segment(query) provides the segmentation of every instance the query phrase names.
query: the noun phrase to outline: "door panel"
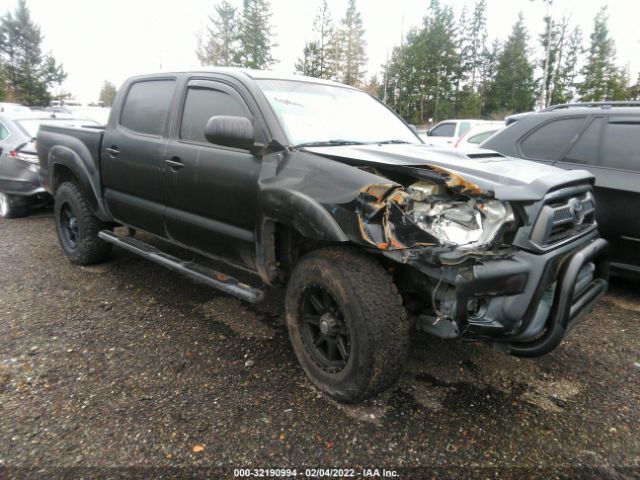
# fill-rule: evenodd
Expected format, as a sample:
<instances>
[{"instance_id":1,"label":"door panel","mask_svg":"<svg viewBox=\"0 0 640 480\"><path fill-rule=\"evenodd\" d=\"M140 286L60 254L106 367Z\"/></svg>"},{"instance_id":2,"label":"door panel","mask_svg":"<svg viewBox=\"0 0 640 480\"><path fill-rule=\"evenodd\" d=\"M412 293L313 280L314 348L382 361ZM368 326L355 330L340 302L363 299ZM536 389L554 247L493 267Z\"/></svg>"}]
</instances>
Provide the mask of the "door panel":
<instances>
[{"instance_id":1,"label":"door panel","mask_svg":"<svg viewBox=\"0 0 640 480\"><path fill-rule=\"evenodd\" d=\"M161 155L166 141L166 132L170 107L175 90L175 80L169 79L137 81L130 85L121 115L106 129L101 149L101 169L105 200L110 213L116 220L157 235L164 235L164 195L162 181L163 167Z\"/></svg>"},{"instance_id":2,"label":"door panel","mask_svg":"<svg viewBox=\"0 0 640 480\"><path fill-rule=\"evenodd\" d=\"M168 237L203 252L242 261L249 266L253 266L254 238L254 229L257 218L257 184L260 168L260 159L247 151L213 145L205 142L203 132L207 120L214 115L241 115L252 119L249 110L241 96L230 86L212 81L190 82L184 103L181 125L177 137L170 140L164 153L164 179L167 209L165 216L165 225Z\"/></svg>"}]
</instances>

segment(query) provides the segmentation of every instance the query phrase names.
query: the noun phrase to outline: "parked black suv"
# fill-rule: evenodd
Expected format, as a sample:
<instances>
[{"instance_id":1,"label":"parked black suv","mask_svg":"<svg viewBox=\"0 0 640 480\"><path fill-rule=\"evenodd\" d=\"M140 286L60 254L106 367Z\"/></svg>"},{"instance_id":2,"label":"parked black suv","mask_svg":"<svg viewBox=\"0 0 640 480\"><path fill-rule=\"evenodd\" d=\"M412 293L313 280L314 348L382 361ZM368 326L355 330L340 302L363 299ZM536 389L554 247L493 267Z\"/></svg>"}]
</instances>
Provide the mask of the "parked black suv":
<instances>
[{"instance_id":1,"label":"parked black suv","mask_svg":"<svg viewBox=\"0 0 640 480\"><path fill-rule=\"evenodd\" d=\"M480 145L508 156L527 159L566 169L587 170L596 177L595 194L598 207L596 216L601 235L610 242L612 249L612 272L640 279L640 164L640 102L594 102L556 105L536 113L525 115Z\"/></svg>"}]
</instances>

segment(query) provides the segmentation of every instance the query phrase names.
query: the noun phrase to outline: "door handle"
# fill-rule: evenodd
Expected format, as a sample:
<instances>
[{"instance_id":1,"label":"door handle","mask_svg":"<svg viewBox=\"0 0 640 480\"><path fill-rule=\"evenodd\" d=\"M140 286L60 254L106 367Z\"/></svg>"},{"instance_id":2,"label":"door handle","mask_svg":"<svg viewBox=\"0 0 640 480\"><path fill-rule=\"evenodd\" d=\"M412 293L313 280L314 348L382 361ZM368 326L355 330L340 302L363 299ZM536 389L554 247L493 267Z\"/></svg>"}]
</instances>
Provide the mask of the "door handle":
<instances>
[{"instance_id":1,"label":"door handle","mask_svg":"<svg viewBox=\"0 0 640 480\"><path fill-rule=\"evenodd\" d=\"M109 154L112 157L116 157L118 156L120 152L117 148L116 146L112 146L105 149Z\"/></svg>"},{"instance_id":2,"label":"door handle","mask_svg":"<svg viewBox=\"0 0 640 480\"><path fill-rule=\"evenodd\" d=\"M184 167L186 165L184 165L179 157L173 157L170 159L165 160L165 163L171 167L171 169L175 171L180 169Z\"/></svg>"}]
</instances>

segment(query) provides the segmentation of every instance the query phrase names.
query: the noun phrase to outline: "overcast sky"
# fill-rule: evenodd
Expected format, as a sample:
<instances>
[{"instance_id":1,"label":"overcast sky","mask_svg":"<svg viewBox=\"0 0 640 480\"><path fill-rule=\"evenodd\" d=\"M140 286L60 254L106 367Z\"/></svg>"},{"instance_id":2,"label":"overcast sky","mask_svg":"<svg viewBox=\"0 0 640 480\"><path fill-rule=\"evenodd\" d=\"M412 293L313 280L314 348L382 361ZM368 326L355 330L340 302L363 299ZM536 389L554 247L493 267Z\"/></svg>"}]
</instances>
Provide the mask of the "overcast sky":
<instances>
[{"instance_id":1,"label":"overcast sky","mask_svg":"<svg viewBox=\"0 0 640 480\"><path fill-rule=\"evenodd\" d=\"M44 50L52 52L56 59L64 64L69 77L62 87L84 101L96 101L103 81L107 79L118 85L129 75L198 64L195 54L198 33L202 31L217 0L31 0L27 0L33 19L41 26L44 37ZM573 23L582 27L586 46L593 27L593 18L601 5L609 4L609 27L616 44L618 65L628 65L634 81L640 68L640 30L636 22L640 15L640 0L555 0L553 8L555 15L569 14ZM358 0L357 4L364 21L369 61L369 75L378 72L391 49L400 42L402 33L419 24L425 13L428 0ZM273 53L280 62L275 68L291 72L296 59L300 56L305 40L309 37L320 0L271 0L277 47ZM538 49L537 35L542 31L544 10L542 0L488 0L487 19L490 39L506 39L519 11L523 12L531 38L530 44ZM346 9L347 0L328 0L334 19L341 17ZM472 9L475 0L442 0L452 5L458 15L465 3ZM13 10L18 0L3 0L0 13L6 8ZM231 0L240 7L243 0Z\"/></svg>"}]
</instances>

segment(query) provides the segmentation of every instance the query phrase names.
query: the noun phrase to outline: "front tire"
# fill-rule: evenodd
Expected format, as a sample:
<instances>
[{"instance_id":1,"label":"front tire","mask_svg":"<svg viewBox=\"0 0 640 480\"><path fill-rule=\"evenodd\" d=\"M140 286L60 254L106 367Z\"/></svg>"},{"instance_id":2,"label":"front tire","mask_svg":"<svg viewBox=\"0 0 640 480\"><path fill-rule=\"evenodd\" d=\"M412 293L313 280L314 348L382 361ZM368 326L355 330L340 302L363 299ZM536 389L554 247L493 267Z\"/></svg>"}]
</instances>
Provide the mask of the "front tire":
<instances>
[{"instance_id":1,"label":"front tire","mask_svg":"<svg viewBox=\"0 0 640 480\"><path fill-rule=\"evenodd\" d=\"M0 191L0 217L5 218L18 218L26 216L28 211L26 205L20 204L17 198L13 195L7 194Z\"/></svg>"},{"instance_id":2,"label":"front tire","mask_svg":"<svg viewBox=\"0 0 640 480\"><path fill-rule=\"evenodd\" d=\"M54 215L56 230L63 252L72 263L80 265L89 265L103 261L108 255L112 245L98 238L99 230L107 229L107 225L95 216L92 211L88 200L82 189L74 183L64 182L55 193Z\"/></svg>"},{"instance_id":3,"label":"front tire","mask_svg":"<svg viewBox=\"0 0 640 480\"><path fill-rule=\"evenodd\" d=\"M349 403L361 401L377 394L393 385L401 375L407 356L409 341L409 326L400 296L390 276L375 259L356 249L335 247L318 250L303 257L296 266L288 283L286 295L286 318L293 350L307 375L316 386L337 400Z\"/></svg>"}]
</instances>

